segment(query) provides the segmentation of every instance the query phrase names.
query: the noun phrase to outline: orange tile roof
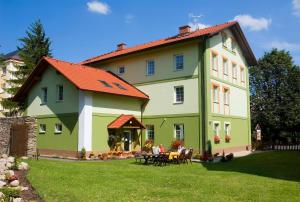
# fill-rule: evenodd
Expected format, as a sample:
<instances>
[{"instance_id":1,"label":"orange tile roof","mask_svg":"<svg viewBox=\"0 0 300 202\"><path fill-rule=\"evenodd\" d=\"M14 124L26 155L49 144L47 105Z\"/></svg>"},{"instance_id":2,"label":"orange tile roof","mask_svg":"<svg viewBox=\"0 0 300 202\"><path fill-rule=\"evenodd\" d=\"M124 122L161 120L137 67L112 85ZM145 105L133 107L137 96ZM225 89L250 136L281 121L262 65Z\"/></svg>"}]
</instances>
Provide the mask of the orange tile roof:
<instances>
[{"instance_id":1,"label":"orange tile roof","mask_svg":"<svg viewBox=\"0 0 300 202\"><path fill-rule=\"evenodd\" d=\"M234 21L230 21L232 22L225 22L227 23L217 25L202 29L197 30L184 35L176 35L172 37L167 38L158 40L143 44L123 49L124 50L118 50L98 56L91 58L81 62L80 64L88 64L116 57L148 49L161 46L166 45L185 40L192 39L210 34L214 34L219 32L224 29L228 28L234 25L238 25L239 28L238 22Z\"/></svg>"},{"instance_id":2,"label":"orange tile roof","mask_svg":"<svg viewBox=\"0 0 300 202\"><path fill-rule=\"evenodd\" d=\"M142 128L145 128L145 126L132 115L123 115L123 114L117 118L112 122L108 125L108 128L113 129L115 129L123 127L128 121L133 120L137 123L138 123L138 126Z\"/></svg>"},{"instance_id":3,"label":"orange tile roof","mask_svg":"<svg viewBox=\"0 0 300 202\"><path fill-rule=\"evenodd\" d=\"M29 77L22 86L20 90L16 94L14 98L17 100L29 90L35 80L36 77L40 77L43 71L50 65L69 80L72 83L77 87L82 90L92 91L97 92L128 96L133 97L144 99L150 99L147 95L130 84L124 80L117 76L112 73L100 69L72 63L67 62L46 57L44 57L39 63ZM109 87L105 86L101 81L104 81Z\"/></svg>"}]
</instances>

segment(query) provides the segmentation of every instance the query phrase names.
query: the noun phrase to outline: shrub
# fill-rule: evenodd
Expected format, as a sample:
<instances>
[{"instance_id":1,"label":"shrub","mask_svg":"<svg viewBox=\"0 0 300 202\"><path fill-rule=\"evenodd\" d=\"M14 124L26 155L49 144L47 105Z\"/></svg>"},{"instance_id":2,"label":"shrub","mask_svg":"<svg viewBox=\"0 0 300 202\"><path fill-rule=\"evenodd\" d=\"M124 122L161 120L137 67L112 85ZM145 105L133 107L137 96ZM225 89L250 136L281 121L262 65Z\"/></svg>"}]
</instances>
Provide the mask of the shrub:
<instances>
[{"instance_id":1,"label":"shrub","mask_svg":"<svg viewBox=\"0 0 300 202\"><path fill-rule=\"evenodd\" d=\"M6 187L7 188L0 188L0 192L2 192L5 196L5 200L3 201L10 201L10 198L16 198L20 197L20 192L22 192L18 189L14 189Z\"/></svg>"},{"instance_id":2,"label":"shrub","mask_svg":"<svg viewBox=\"0 0 300 202\"><path fill-rule=\"evenodd\" d=\"M80 159L85 160L86 160L86 151L84 147L83 147L80 152Z\"/></svg>"},{"instance_id":3,"label":"shrub","mask_svg":"<svg viewBox=\"0 0 300 202\"><path fill-rule=\"evenodd\" d=\"M150 152L152 148L154 143L153 144L153 140L149 139L147 139L144 144L143 151Z\"/></svg>"},{"instance_id":4,"label":"shrub","mask_svg":"<svg viewBox=\"0 0 300 202\"><path fill-rule=\"evenodd\" d=\"M173 140L171 143L171 149L177 150L179 146L183 146L184 144L184 142L180 140Z\"/></svg>"}]
</instances>

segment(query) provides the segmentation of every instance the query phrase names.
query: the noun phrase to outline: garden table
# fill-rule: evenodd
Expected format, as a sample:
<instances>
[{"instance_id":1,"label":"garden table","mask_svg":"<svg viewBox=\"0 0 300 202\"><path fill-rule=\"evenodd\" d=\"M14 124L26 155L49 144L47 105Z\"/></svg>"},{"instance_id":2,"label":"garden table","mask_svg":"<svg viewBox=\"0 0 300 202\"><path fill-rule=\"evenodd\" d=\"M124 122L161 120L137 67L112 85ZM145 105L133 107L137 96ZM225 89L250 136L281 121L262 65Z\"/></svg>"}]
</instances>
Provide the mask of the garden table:
<instances>
[{"instance_id":1,"label":"garden table","mask_svg":"<svg viewBox=\"0 0 300 202\"><path fill-rule=\"evenodd\" d=\"M149 160L150 159L157 156L156 154L152 154L148 153L146 154L142 154L142 156L143 156L145 161L144 162L145 165L147 165Z\"/></svg>"}]
</instances>

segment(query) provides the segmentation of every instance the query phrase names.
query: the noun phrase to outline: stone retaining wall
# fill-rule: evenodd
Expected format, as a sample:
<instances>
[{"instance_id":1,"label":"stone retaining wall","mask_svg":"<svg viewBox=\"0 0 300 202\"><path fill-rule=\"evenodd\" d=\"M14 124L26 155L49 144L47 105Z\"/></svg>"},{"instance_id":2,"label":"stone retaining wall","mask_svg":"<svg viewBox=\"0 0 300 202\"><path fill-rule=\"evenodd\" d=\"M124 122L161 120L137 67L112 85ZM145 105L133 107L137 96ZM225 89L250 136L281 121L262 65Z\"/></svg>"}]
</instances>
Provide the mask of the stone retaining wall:
<instances>
[{"instance_id":1,"label":"stone retaining wall","mask_svg":"<svg viewBox=\"0 0 300 202\"><path fill-rule=\"evenodd\" d=\"M0 154L8 154L9 152L9 144L11 132L11 125L14 124L26 124L27 126L28 134L27 155L29 156L33 156L36 152L37 139L36 136L36 119L32 117L7 117L3 118L0 118Z\"/></svg>"}]
</instances>

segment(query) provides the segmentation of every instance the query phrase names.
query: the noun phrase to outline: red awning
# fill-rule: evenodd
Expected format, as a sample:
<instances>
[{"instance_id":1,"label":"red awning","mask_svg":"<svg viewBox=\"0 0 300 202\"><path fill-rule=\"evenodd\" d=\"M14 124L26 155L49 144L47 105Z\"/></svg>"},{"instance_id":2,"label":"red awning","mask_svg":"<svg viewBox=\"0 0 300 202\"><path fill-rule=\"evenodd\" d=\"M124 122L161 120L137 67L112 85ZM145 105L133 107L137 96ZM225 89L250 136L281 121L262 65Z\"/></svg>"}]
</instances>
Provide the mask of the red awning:
<instances>
[{"instance_id":1,"label":"red awning","mask_svg":"<svg viewBox=\"0 0 300 202\"><path fill-rule=\"evenodd\" d=\"M123 114L117 118L107 126L109 127L107 128L111 129L128 128L140 128L145 129L145 126L137 119L132 115L123 115Z\"/></svg>"}]
</instances>

